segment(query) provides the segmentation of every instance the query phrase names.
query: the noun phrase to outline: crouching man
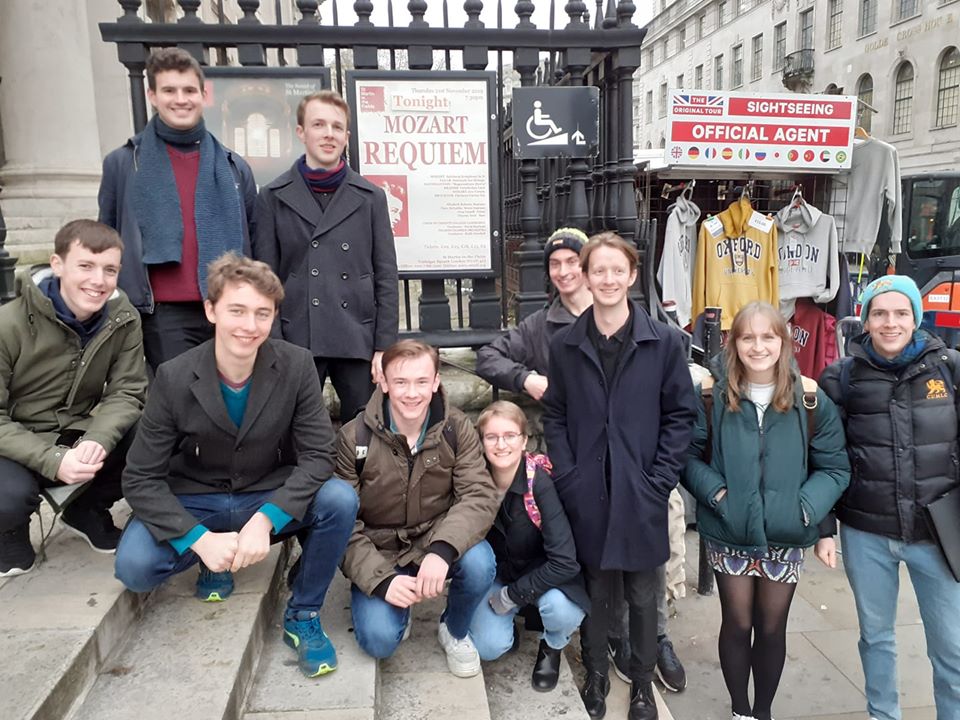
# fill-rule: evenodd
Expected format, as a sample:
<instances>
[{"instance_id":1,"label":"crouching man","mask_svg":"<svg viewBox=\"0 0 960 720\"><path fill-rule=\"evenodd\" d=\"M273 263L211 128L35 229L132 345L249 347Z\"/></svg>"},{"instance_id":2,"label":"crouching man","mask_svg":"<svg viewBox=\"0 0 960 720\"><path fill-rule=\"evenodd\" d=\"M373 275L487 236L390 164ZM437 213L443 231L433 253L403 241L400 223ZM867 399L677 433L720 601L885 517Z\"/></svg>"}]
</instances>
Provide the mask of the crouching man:
<instances>
[{"instance_id":1,"label":"crouching man","mask_svg":"<svg viewBox=\"0 0 960 720\"><path fill-rule=\"evenodd\" d=\"M448 577L451 581L445 611L439 621L438 639L445 652L450 673L458 677L471 677L480 672L480 657L467 629L479 602L484 601L495 575L496 565L492 549L484 539L499 506L499 494L486 468L478 436L467 416L449 405L440 383L438 354L435 348L414 340L400 340L382 354L383 379L362 413L342 428L338 441L337 473L357 488L361 508L341 567L352 583L352 614L358 645L373 658L390 657L409 630L411 608L419 602L441 595Z\"/></svg>"},{"instance_id":2,"label":"crouching man","mask_svg":"<svg viewBox=\"0 0 960 720\"><path fill-rule=\"evenodd\" d=\"M214 326L214 338L160 366L123 474L123 489L134 514L121 539L116 558L116 575L130 590L145 592L201 561L197 593L202 600L224 600L233 590L232 573L265 559L272 543L297 533L303 550L284 620L284 641L298 652L300 670L310 678L336 670L337 656L320 623L319 612L355 521L358 499L351 486L332 476L333 433L310 352L268 335L284 293L280 281L266 265L231 253L210 264L205 315Z\"/></svg>"},{"instance_id":3,"label":"crouching man","mask_svg":"<svg viewBox=\"0 0 960 720\"><path fill-rule=\"evenodd\" d=\"M23 574L33 568L36 556L29 537L30 516L39 508L41 488L70 485L82 487L61 515L62 524L85 539L96 552L114 553L120 534L108 511L121 495L120 478L129 438L143 406L146 385L139 315L124 294L116 291L123 245L117 232L93 220L77 220L67 223L55 236L51 268L24 279L21 296L0 309L0 577Z\"/></svg>"}]
</instances>

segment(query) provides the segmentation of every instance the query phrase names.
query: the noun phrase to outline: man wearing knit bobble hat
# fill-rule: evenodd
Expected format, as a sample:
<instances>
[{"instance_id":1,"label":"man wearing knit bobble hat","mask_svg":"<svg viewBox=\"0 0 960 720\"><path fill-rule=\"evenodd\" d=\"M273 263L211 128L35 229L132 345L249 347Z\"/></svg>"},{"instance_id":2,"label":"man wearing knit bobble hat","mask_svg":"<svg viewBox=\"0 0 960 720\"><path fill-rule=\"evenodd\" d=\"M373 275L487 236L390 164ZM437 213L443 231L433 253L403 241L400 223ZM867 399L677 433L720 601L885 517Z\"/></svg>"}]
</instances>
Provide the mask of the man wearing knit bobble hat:
<instances>
[{"instance_id":1,"label":"man wearing knit bobble hat","mask_svg":"<svg viewBox=\"0 0 960 720\"><path fill-rule=\"evenodd\" d=\"M921 329L922 305L917 285L908 277L893 275L875 279L863 292L861 316L865 332L848 343L849 356L827 368L819 380L823 390L842 409L852 470L851 483L837 505L845 571L855 597L860 629L859 649L864 672L868 715L874 720L900 720L901 714L896 674L895 626L901 562L906 564L915 591L933 671L934 694L938 718L960 718L960 624L956 620L960 591L933 536L925 507L947 493L958 492L959 429L956 388L960 382L960 352L947 348L940 339ZM816 555L829 566L836 565L835 521L831 518L821 528L822 538L816 547Z\"/></svg>"},{"instance_id":2,"label":"man wearing knit bobble hat","mask_svg":"<svg viewBox=\"0 0 960 720\"><path fill-rule=\"evenodd\" d=\"M479 376L499 388L519 393L525 392L539 402L547 388L548 353L550 340L557 330L573 323L592 302L592 296L585 286L579 260L579 254L588 237L577 228L560 228L550 235L544 246L544 265L553 286L556 290L556 296L550 304L525 318L513 329L477 351L476 371Z\"/></svg>"}]
</instances>

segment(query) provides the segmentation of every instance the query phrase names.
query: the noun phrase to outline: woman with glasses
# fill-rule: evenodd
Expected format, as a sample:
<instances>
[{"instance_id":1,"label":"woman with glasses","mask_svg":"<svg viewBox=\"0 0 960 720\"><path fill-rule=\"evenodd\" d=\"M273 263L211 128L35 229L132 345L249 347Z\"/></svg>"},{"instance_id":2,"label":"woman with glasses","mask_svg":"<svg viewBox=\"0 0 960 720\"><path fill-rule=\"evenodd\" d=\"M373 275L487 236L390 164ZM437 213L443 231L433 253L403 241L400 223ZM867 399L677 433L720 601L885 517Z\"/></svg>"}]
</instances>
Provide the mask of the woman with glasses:
<instances>
[{"instance_id":1,"label":"woman with glasses","mask_svg":"<svg viewBox=\"0 0 960 720\"><path fill-rule=\"evenodd\" d=\"M571 529L551 479L549 461L545 456L526 453L527 420L522 410L512 402L498 400L483 410L477 424L489 470L502 497L501 506L486 539L494 550L497 561L497 575L486 602L479 605L471 623L470 632L482 660L495 660L514 646L514 618L524 606L534 606L539 612L544 627L532 676L533 689L544 692L554 689L558 680L561 652L589 609L589 601L581 576Z\"/></svg>"}]
</instances>

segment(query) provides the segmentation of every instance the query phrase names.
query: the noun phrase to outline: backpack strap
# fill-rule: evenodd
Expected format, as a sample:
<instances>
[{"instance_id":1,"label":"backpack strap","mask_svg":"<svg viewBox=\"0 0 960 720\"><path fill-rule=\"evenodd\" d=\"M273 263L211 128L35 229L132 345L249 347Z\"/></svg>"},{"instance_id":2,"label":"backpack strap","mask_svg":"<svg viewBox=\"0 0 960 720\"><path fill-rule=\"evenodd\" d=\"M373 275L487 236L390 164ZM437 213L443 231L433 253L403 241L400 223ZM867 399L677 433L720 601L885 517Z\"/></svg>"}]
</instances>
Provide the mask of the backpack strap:
<instances>
[{"instance_id":1,"label":"backpack strap","mask_svg":"<svg viewBox=\"0 0 960 720\"><path fill-rule=\"evenodd\" d=\"M358 479L362 473L368 453L372 434L370 427L365 423L361 417L357 424L355 440L355 469ZM442 436L456 456L458 448L458 439L455 429L451 423L447 422L442 429Z\"/></svg>"},{"instance_id":2,"label":"backpack strap","mask_svg":"<svg viewBox=\"0 0 960 720\"><path fill-rule=\"evenodd\" d=\"M816 416L815 412L818 405L818 399L817 394L818 384L814 379L801 375L801 381L803 393L802 398L803 407L805 408L807 417L807 443L810 444L815 433L816 427Z\"/></svg>"},{"instance_id":3,"label":"backpack strap","mask_svg":"<svg viewBox=\"0 0 960 720\"><path fill-rule=\"evenodd\" d=\"M707 432L706 443L703 453L703 460L708 466L712 460L712 421L714 378L709 375L701 380L701 396L704 406Z\"/></svg>"}]
</instances>

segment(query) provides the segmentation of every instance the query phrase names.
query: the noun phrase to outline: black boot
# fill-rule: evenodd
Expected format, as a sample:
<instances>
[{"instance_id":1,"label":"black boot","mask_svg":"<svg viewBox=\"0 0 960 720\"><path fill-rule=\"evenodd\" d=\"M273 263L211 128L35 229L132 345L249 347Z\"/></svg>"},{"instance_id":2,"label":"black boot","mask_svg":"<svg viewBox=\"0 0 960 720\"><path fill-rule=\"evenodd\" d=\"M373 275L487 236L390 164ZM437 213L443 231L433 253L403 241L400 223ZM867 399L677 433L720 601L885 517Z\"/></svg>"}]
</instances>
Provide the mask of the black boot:
<instances>
[{"instance_id":1,"label":"black boot","mask_svg":"<svg viewBox=\"0 0 960 720\"><path fill-rule=\"evenodd\" d=\"M605 699L610 690L610 682L607 673L588 671L585 684L581 692L581 696L588 714L593 718L604 718L606 711Z\"/></svg>"},{"instance_id":2,"label":"black boot","mask_svg":"<svg viewBox=\"0 0 960 720\"><path fill-rule=\"evenodd\" d=\"M532 686L536 691L545 692L552 690L556 687L559 675L561 656L561 650L552 649L545 641L541 639L532 675Z\"/></svg>"},{"instance_id":3,"label":"black boot","mask_svg":"<svg viewBox=\"0 0 960 720\"><path fill-rule=\"evenodd\" d=\"M634 681L631 686L630 701L628 720L657 720L658 714L653 688L651 682L638 682Z\"/></svg>"}]
</instances>

